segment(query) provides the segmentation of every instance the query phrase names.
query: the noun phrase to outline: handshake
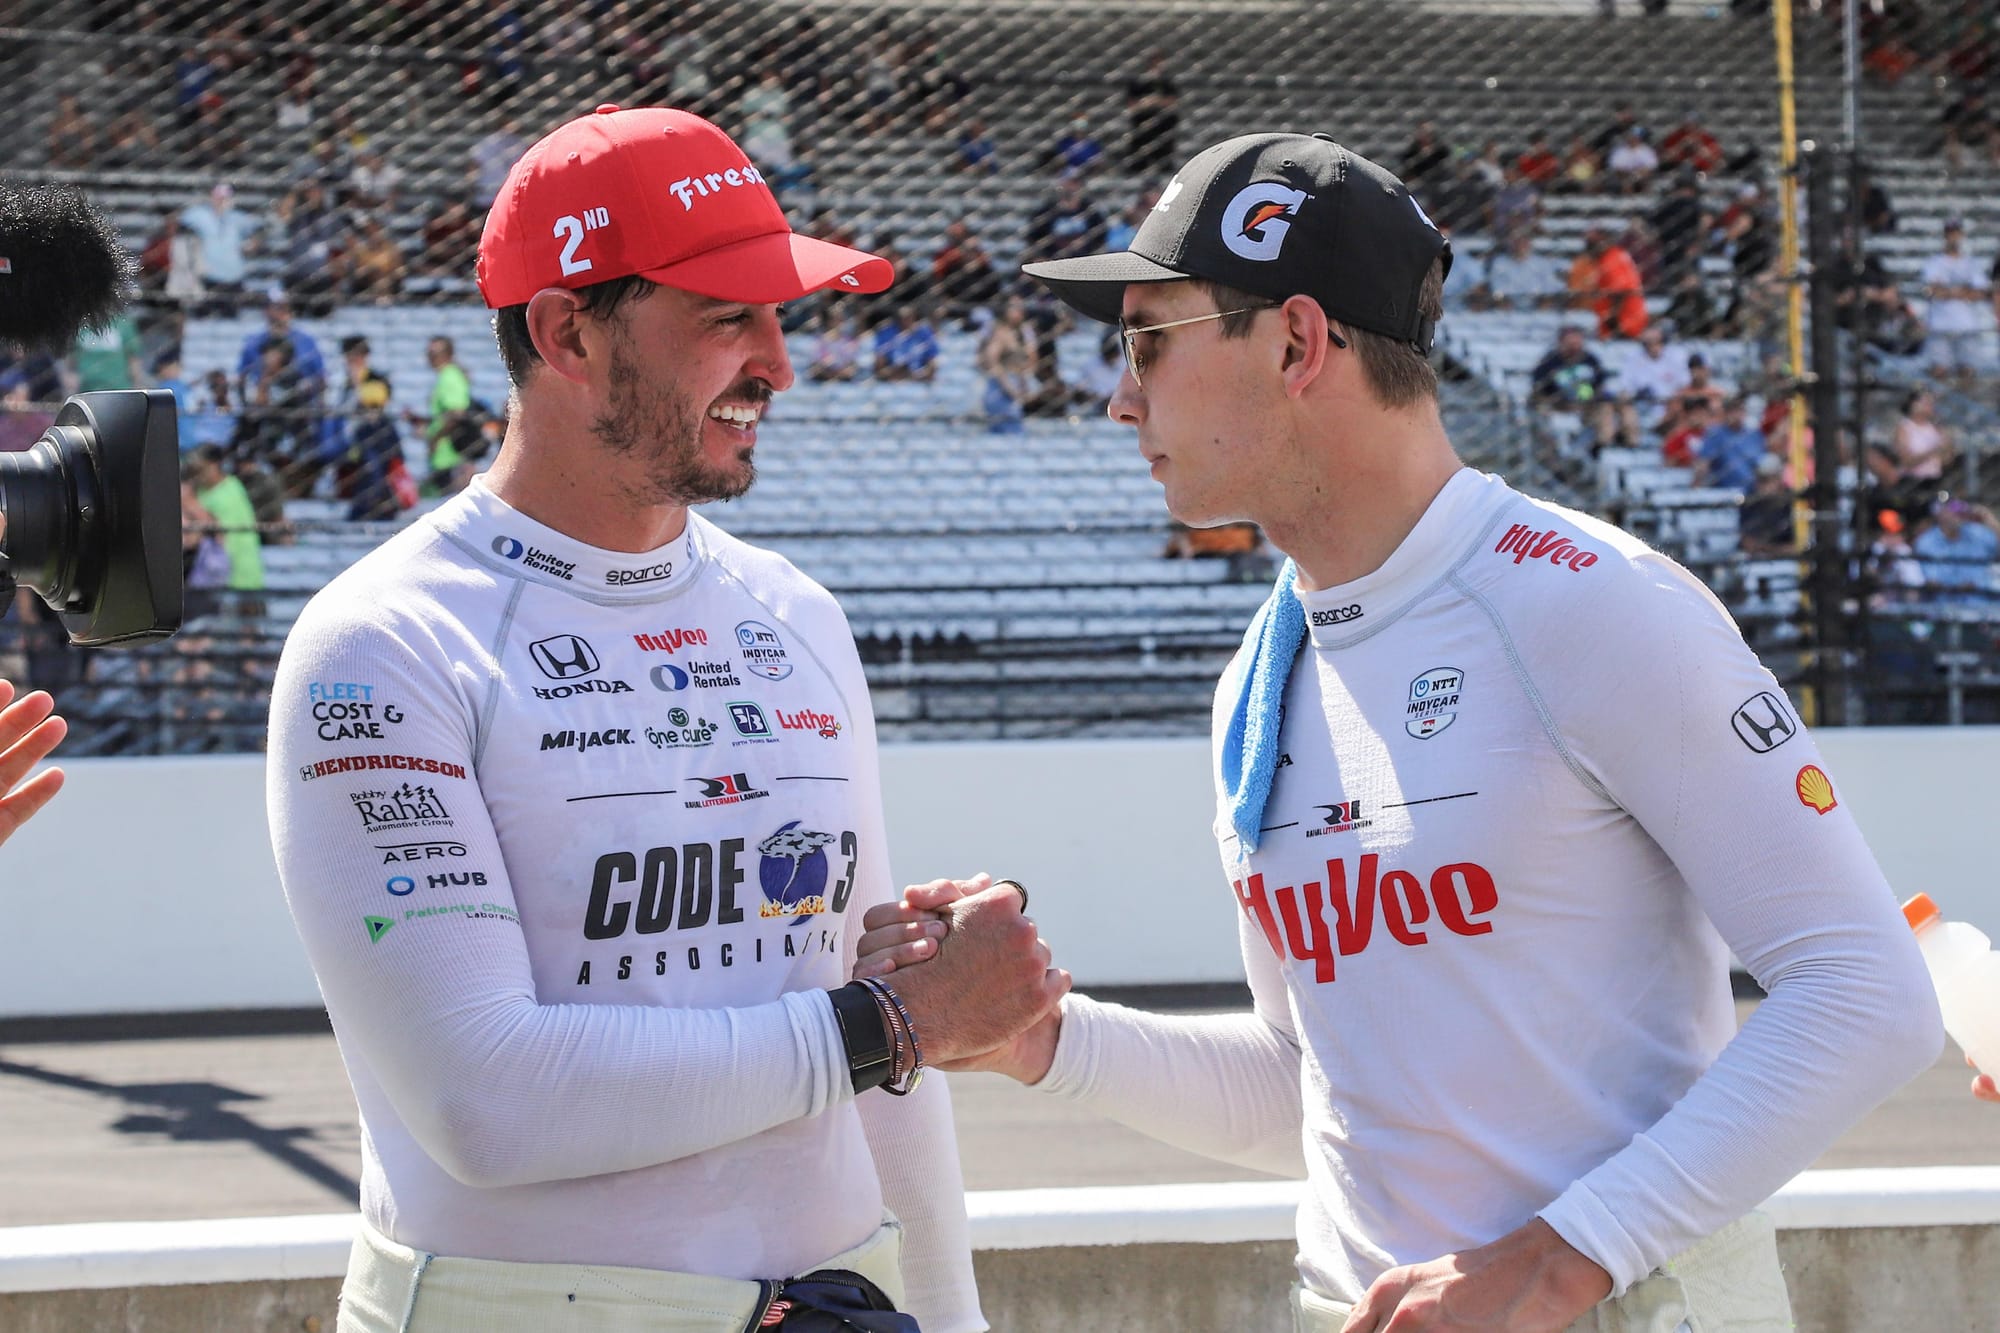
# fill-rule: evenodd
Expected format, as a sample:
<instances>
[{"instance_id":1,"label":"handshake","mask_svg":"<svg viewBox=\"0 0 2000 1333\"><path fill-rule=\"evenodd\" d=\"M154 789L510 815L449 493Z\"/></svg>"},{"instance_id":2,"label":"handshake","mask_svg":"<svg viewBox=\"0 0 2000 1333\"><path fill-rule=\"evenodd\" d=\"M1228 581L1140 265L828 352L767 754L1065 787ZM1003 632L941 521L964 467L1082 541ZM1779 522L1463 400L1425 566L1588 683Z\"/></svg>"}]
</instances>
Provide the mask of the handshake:
<instances>
[{"instance_id":1,"label":"handshake","mask_svg":"<svg viewBox=\"0 0 2000 1333\"><path fill-rule=\"evenodd\" d=\"M1041 1080L1053 1061L1060 1022L1060 1002L1072 984L1068 972L1052 967L1050 951L1027 912L1027 891L1018 884L981 874L967 880L938 880L906 889L901 902L871 907L864 916L854 979L880 978L892 986L920 1040L925 1063L947 1070L1000 1072L1029 1084Z\"/></svg>"}]
</instances>

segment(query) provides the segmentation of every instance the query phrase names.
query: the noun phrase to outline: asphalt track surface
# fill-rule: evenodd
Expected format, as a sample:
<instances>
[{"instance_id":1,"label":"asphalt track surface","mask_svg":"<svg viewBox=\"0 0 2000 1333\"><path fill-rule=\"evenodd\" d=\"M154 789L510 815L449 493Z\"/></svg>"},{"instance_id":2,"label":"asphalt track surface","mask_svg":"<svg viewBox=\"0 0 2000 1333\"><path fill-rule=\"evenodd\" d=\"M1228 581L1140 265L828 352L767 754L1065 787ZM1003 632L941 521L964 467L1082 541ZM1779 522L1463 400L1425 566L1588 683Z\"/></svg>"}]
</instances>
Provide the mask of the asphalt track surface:
<instances>
[{"instance_id":1,"label":"asphalt track surface","mask_svg":"<svg viewBox=\"0 0 2000 1333\"><path fill-rule=\"evenodd\" d=\"M271 1035L185 1036L119 1040L20 1040L19 1030L0 1034L0 1226L322 1213L352 1209L357 1197L359 1138L354 1104L332 1037L323 1031ZM967 1187L974 1190L1229 1180L1255 1174L1179 1151L997 1076L963 1074L952 1078ZM2000 1106L1973 1101L1960 1057L1953 1051L1851 1131L1815 1165L1822 1167L2000 1164Z\"/></svg>"}]
</instances>

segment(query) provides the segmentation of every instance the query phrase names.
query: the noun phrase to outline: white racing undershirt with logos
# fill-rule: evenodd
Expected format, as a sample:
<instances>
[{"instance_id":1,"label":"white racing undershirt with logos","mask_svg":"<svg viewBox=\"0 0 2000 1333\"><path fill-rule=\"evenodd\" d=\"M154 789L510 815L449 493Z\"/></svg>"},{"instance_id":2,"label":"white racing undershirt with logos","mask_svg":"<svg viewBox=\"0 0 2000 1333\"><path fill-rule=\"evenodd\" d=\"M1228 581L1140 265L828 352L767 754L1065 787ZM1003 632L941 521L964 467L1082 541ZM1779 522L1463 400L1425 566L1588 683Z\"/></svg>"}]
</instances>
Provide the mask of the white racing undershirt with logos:
<instances>
[{"instance_id":1,"label":"white racing undershirt with logos","mask_svg":"<svg viewBox=\"0 0 2000 1333\"><path fill-rule=\"evenodd\" d=\"M781 558L746 545L692 514L684 537L651 554L623 554L586 547L517 513L479 483L354 565L311 601L288 640L274 686L267 798L282 884L322 988L362 1115L364 1217L393 1241L453 1257L627 1266L748 1279L789 1277L866 1239L888 1206L904 1222L907 1301L928 1332L981 1329L948 1092L936 1078L907 1098L853 1094L827 991L849 977L862 912L896 896L887 858L872 710L852 636L834 599Z\"/></svg>"},{"instance_id":2,"label":"white racing undershirt with logos","mask_svg":"<svg viewBox=\"0 0 2000 1333\"><path fill-rule=\"evenodd\" d=\"M1718 602L1682 568L1611 525L1517 494L1496 477L1460 470L1383 567L1350 585L1304 595L1310 636L1289 679L1279 765L1256 852L1246 854L1222 813L1215 824L1233 891L1256 1013L1193 1020L1069 1000L1056 1062L1042 1086L1194 1150L1277 1171L1304 1169L1311 1186L1299 1219L1301 1277L1321 1295L1353 1302L1382 1271L1491 1242L1538 1216L1612 1275L1616 1292L1764 1200L1872 1106L1935 1059L1942 1039L1924 968L1892 893L1795 713ZM1731 948L1770 994L1738 1034L1727 972ZM1217 696L1220 711L1247 665L1240 653Z\"/></svg>"}]
</instances>

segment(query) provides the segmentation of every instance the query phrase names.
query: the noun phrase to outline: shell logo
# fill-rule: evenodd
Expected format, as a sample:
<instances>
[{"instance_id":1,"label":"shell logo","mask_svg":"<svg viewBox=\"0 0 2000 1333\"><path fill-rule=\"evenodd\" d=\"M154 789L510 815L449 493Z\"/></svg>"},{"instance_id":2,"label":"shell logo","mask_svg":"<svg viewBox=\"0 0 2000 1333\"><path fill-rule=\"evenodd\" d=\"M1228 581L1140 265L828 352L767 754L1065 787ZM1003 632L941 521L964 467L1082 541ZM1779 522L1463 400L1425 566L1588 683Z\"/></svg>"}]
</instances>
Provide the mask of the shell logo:
<instances>
[{"instance_id":1,"label":"shell logo","mask_svg":"<svg viewBox=\"0 0 2000 1333\"><path fill-rule=\"evenodd\" d=\"M1795 788L1799 801L1821 815L1836 807L1838 803L1830 780L1819 766L1809 764L1800 769L1796 778Z\"/></svg>"}]
</instances>

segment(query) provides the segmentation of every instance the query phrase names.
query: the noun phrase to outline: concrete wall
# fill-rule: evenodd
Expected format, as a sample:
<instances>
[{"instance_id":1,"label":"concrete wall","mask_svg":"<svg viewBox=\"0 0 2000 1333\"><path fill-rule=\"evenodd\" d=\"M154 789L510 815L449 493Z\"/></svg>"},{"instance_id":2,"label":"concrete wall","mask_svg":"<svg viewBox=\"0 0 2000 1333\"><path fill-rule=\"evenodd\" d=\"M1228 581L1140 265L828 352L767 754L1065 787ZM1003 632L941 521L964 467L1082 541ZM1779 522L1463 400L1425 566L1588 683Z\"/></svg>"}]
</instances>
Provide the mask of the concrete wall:
<instances>
[{"instance_id":1,"label":"concrete wall","mask_svg":"<svg viewBox=\"0 0 2000 1333\"><path fill-rule=\"evenodd\" d=\"M1262 1183L1004 1192L970 1196L976 1268L987 1318L1002 1333L1085 1328L1107 1333L1239 1333L1284 1330L1294 1247L1289 1237L1297 1184ZM0 1230L0 1328L11 1333L281 1333L331 1333L351 1216ZM1798 1328L1814 1333L1877 1333L1884 1328L1973 1333L2000 1325L2000 1167L1806 1173L1772 1200Z\"/></svg>"},{"instance_id":2,"label":"concrete wall","mask_svg":"<svg viewBox=\"0 0 2000 1333\"><path fill-rule=\"evenodd\" d=\"M69 787L52 807L1 849L0 1017L312 1006L319 995L277 888L263 812L261 756L72 762ZM1205 741L1133 741L912 745L884 749L884 777L895 872L906 881L987 869L1031 885L1037 917L1065 966L1085 985L1240 981L1231 899L1219 883ZM1929 890L1946 909L2000 938L2000 878L1991 874L1990 782L2000 767L2000 728L1831 730L1819 736L1840 799L1854 811L1900 894Z\"/></svg>"}]
</instances>

